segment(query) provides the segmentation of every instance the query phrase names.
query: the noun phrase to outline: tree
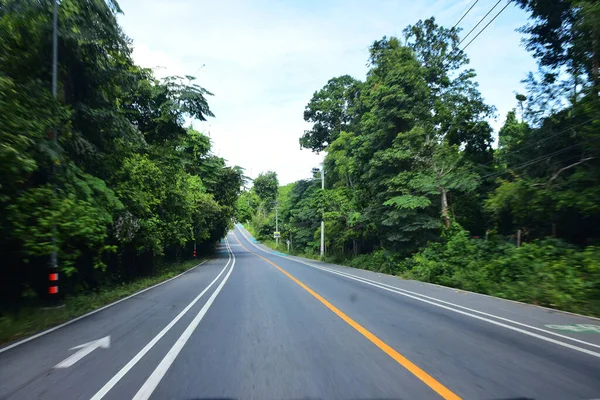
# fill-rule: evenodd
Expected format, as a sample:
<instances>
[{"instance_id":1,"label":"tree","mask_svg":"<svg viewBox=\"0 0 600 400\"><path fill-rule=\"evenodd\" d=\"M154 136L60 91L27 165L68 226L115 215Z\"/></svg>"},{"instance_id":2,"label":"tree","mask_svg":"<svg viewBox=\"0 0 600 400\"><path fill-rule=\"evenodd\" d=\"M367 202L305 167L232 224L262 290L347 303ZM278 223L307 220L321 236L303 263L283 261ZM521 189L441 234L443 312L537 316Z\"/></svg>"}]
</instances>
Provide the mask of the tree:
<instances>
[{"instance_id":1,"label":"tree","mask_svg":"<svg viewBox=\"0 0 600 400\"><path fill-rule=\"evenodd\" d=\"M305 131L300 140L301 148L309 148L316 152L324 151L340 134L344 130L356 123L360 105L359 99L361 87L360 82L348 75L330 79L322 89L314 93L310 102L306 105L304 113L304 120L313 124L312 129Z\"/></svg>"},{"instance_id":2,"label":"tree","mask_svg":"<svg viewBox=\"0 0 600 400\"><path fill-rule=\"evenodd\" d=\"M271 209L275 200L276 200L278 191L278 180L276 172L270 171L264 173L260 173L258 177L254 181L253 190L263 202L267 209Z\"/></svg>"},{"instance_id":3,"label":"tree","mask_svg":"<svg viewBox=\"0 0 600 400\"><path fill-rule=\"evenodd\" d=\"M244 223L250 221L258 208L260 202L260 198L252 191L243 191L240 195L237 200L235 217L237 221L244 222Z\"/></svg>"},{"instance_id":4,"label":"tree","mask_svg":"<svg viewBox=\"0 0 600 400\"><path fill-rule=\"evenodd\" d=\"M244 177L242 168L227 166L224 160L210 153L211 144L208 137L184 125L186 118L204 120L212 115L206 99L211 93L195 83L193 77L174 77L158 80L147 70L135 65L131 58L131 43L117 23L118 5L113 1L64 0L60 2L58 41L58 99L51 96L49 51L52 47L52 0L26 1L4 0L0 4L0 113L0 254L6 262L2 267L3 278L0 289L2 303L19 305L22 291L29 287L42 295L47 292L47 267L49 256L55 250L58 254L61 277L61 293L72 293L81 288L96 287L107 281L131 278L152 272L153 266L163 261L192 257L191 245L208 252L225 234L230 225ZM51 140L53 131L58 131L58 141Z\"/></svg>"},{"instance_id":5,"label":"tree","mask_svg":"<svg viewBox=\"0 0 600 400\"><path fill-rule=\"evenodd\" d=\"M527 49L533 52L534 57L538 58L542 68L549 68L554 79L558 79L562 69L570 75L570 85L576 99L580 86L591 85L597 95L599 83L598 77L600 62L600 10L595 1L583 0L515 0L520 7L530 12L533 23L522 28L522 32L529 35L526 44Z\"/></svg>"}]
</instances>

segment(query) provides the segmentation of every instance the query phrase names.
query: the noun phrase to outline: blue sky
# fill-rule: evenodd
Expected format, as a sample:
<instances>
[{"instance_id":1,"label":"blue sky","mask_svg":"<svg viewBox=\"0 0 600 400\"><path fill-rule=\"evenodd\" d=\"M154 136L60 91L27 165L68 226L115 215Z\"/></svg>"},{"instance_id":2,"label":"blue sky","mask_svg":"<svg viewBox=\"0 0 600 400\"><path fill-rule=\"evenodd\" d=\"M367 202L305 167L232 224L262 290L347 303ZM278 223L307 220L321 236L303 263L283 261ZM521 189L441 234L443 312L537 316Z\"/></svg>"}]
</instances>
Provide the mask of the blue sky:
<instances>
[{"instance_id":1,"label":"blue sky","mask_svg":"<svg viewBox=\"0 0 600 400\"><path fill-rule=\"evenodd\" d=\"M119 0L124 13L119 19L126 34L133 40L135 61L142 66L154 68L158 76L192 74L198 77L198 83L216 95L208 100L216 117L204 123L192 122L197 129L210 133L216 153L227 159L229 164L243 166L252 178L266 170L276 170L283 184L310 176L310 169L324 157L299 148L298 139L308 126L303 120L304 107L315 91L319 89L332 77L348 74L362 80L365 76L369 44L384 36L400 36L404 27L419 20L434 16L439 24L452 27L472 0L415 0L411 1L397 0L305 0ZM476 72L481 91L487 102L498 109L498 118L489 122L497 129L502 124L506 113L515 106L514 93L522 90L521 81L529 71L535 70L535 62L521 44L522 35L514 30L527 23L527 15L511 4L466 50ZM480 0L460 25L465 35L497 1ZM502 2L488 19L506 3Z\"/></svg>"}]
</instances>

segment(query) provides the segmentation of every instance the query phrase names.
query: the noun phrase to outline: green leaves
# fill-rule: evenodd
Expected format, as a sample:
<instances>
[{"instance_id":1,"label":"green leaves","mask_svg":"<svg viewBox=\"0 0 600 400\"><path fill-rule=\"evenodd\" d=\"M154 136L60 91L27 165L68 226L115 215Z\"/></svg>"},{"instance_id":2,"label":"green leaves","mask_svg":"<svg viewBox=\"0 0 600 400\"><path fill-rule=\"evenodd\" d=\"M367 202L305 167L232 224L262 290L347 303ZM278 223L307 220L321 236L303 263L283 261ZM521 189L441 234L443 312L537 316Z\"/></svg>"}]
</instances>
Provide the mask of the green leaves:
<instances>
[{"instance_id":1,"label":"green leaves","mask_svg":"<svg viewBox=\"0 0 600 400\"><path fill-rule=\"evenodd\" d=\"M137 66L132 62L130 42L117 24L118 4L112 0L64 0L59 3L58 62L58 97L54 100L50 91L52 37L51 33L52 1L23 1L5 0L0 6L0 178L0 247L6 260L2 272L15 297L9 300L17 303L20 289L32 285L41 294L47 291L43 283L50 254L56 249L61 270L69 278L61 283L61 294L83 287L96 287L106 280L115 280L149 273L161 257L174 259L192 256L192 247L207 252L225 234L231 223L243 178L243 169L228 166L223 159L212 154L210 140L206 135L184 126L185 118L204 120L213 115L207 101L210 92L194 82L194 77L170 77L160 81L154 78L151 71Z\"/></svg>"},{"instance_id":2,"label":"green leaves","mask_svg":"<svg viewBox=\"0 0 600 400\"><path fill-rule=\"evenodd\" d=\"M169 93L169 97L174 103L173 109L198 120L205 121L207 117L214 117L214 115L210 110L205 96L212 96L213 94L207 90L196 84L192 84L188 76L188 84L183 83L185 78L177 76L173 76L165 78L164 83Z\"/></svg>"},{"instance_id":3,"label":"green leaves","mask_svg":"<svg viewBox=\"0 0 600 400\"><path fill-rule=\"evenodd\" d=\"M274 171L270 171L265 173L260 173L258 177L254 181L253 189L256 194L262 201L264 206L268 211L272 208L277 197L279 184L278 183L277 175Z\"/></svg>"},{"instance_id":4,"label":"green leaves","mask_svg":"<svg viewBox=\"0 0 600 400\"><path fill-rule=\"evenodd\" d=\"M382 203L387 206L393 206L399 209L408 209L413 210L422 208L426 208L431 205L431 201L426 197L422 196L406 195L394 197Z\"/></svg>"},{"instance_id":5,"label":"green leaves","mask_svg":"<svg viewBox=\"0 0 600 400\"><path fill-rule=\"evenodd\" d=\"M335 141L342 131L347 129L357 121L357 114L359 110L359 95L362 83L347 75L333 78L319 91L315 92L311 100L304 109L304 120L313 124L312 128L306 131L300 139L300 145L304 148L309 148L316 152L322 151Z\"/></svg>"},{"instance_id":6,"label":"green leaves","mask_svg":"<svg viewBox=\"0 0 600 400\"><path fill-rule=\"evenodd\" d=\"M73 267L77 259L82 253L82 248L90 250L97 255L101 254L105 249L104 242L108 236L108 229L112 220L109 210L100 210L89 202L79 198L73 194L56 193L48 186L27 190L7 208L9 226L11 230L11 236L22 243L21 251L27 263L31 258L42 256L49 256L52 251L56 250L61 260L61 270L68 275L74 274L77 270Z\"/></svg>"}]
</instances>

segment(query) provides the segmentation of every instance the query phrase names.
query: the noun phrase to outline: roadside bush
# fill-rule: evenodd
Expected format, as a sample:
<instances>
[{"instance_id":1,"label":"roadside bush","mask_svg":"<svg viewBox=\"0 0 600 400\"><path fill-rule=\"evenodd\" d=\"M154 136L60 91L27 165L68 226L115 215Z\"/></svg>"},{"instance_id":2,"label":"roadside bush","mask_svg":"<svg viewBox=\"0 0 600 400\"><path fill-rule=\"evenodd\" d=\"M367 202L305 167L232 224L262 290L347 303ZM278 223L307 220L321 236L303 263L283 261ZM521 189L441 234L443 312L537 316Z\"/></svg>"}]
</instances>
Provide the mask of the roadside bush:
<instances>
[{"instance_id":1,"label":"roadside bush","mask_svg":"<svg viewBox=\"0 0 600 400\"><path fill-rule=\"evenodd\" d=\"M497 239L484 240L471 238L468 233L456 224L443 237L440 243L432 243L417 253L404 264L409 267L407 275L415 279L525 302L576 312L600 315L600 247L589 247L582 250L557 239L546 239L523 244L521 248Z\"/></svg>"},{"instance_id":2,"label":"roadside bush","mask_svg":"<svg viewBox=\"0 0 600 400\"><path fill-rule=\"evenodd\" d=\"M600 313L597 306L600 299L599 287L600 283L600 249L593 247L589 247L582 251L559 240L553 239L547 239L524 244L520 249L512 246L501 257L491 260L488 265L488 274L490 281L496 284L492 294L503 297L540 305L554 307L566 310L582 312Z\"/></svg>"},{"instance_id":3,"label":"roadside bush","mask_svg":"<svg viewBox=\"0 0 600 400\"><path fill-rule=\"evenodd\" d=\"M349 266L356 268L364 269L372 271L390 274L399 274L404 271L404 265L397 255L391 252L384 250L377 250L372 253L359 255L350 260Z\"/></svg>"},{"instance_id":4,"label":"roadside bush","mask_svg":"<svg viewBox=\"0 0 600 400\"><path fill-rule=\"evenodd\" d=\"M468 232L463 229L458 224L454 224L442 237L443 242L431 243L413 256L409 263L410 268L409 276L419 280L485 293L490 292L490 284L484 267L487 261L502 252L496 242L474 239L470 238Z\"/></svg>"}]
</instances>

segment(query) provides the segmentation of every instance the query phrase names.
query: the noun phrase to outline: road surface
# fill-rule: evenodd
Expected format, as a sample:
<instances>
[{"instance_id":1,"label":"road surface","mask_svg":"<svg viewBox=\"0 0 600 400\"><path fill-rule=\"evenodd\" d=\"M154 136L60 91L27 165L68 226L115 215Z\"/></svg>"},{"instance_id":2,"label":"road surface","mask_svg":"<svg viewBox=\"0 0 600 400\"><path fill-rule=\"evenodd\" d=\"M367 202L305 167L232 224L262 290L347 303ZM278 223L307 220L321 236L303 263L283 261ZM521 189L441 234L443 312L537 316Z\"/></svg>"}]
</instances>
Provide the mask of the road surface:
<instances>
[{"instance_id":1,"label":"road surface","mask_svg":"<svg viewBox=\"0 0 600 400\"><path fill-rule=\"evenodd\" d=\"M23 343L0 349L0 399L338 399L600 399L600 321L592 319L370 272L326 264L271 252L256 242L239 226L221 244L216 257L183 275L112 306Z\"/></svg>"}]
</instances>

